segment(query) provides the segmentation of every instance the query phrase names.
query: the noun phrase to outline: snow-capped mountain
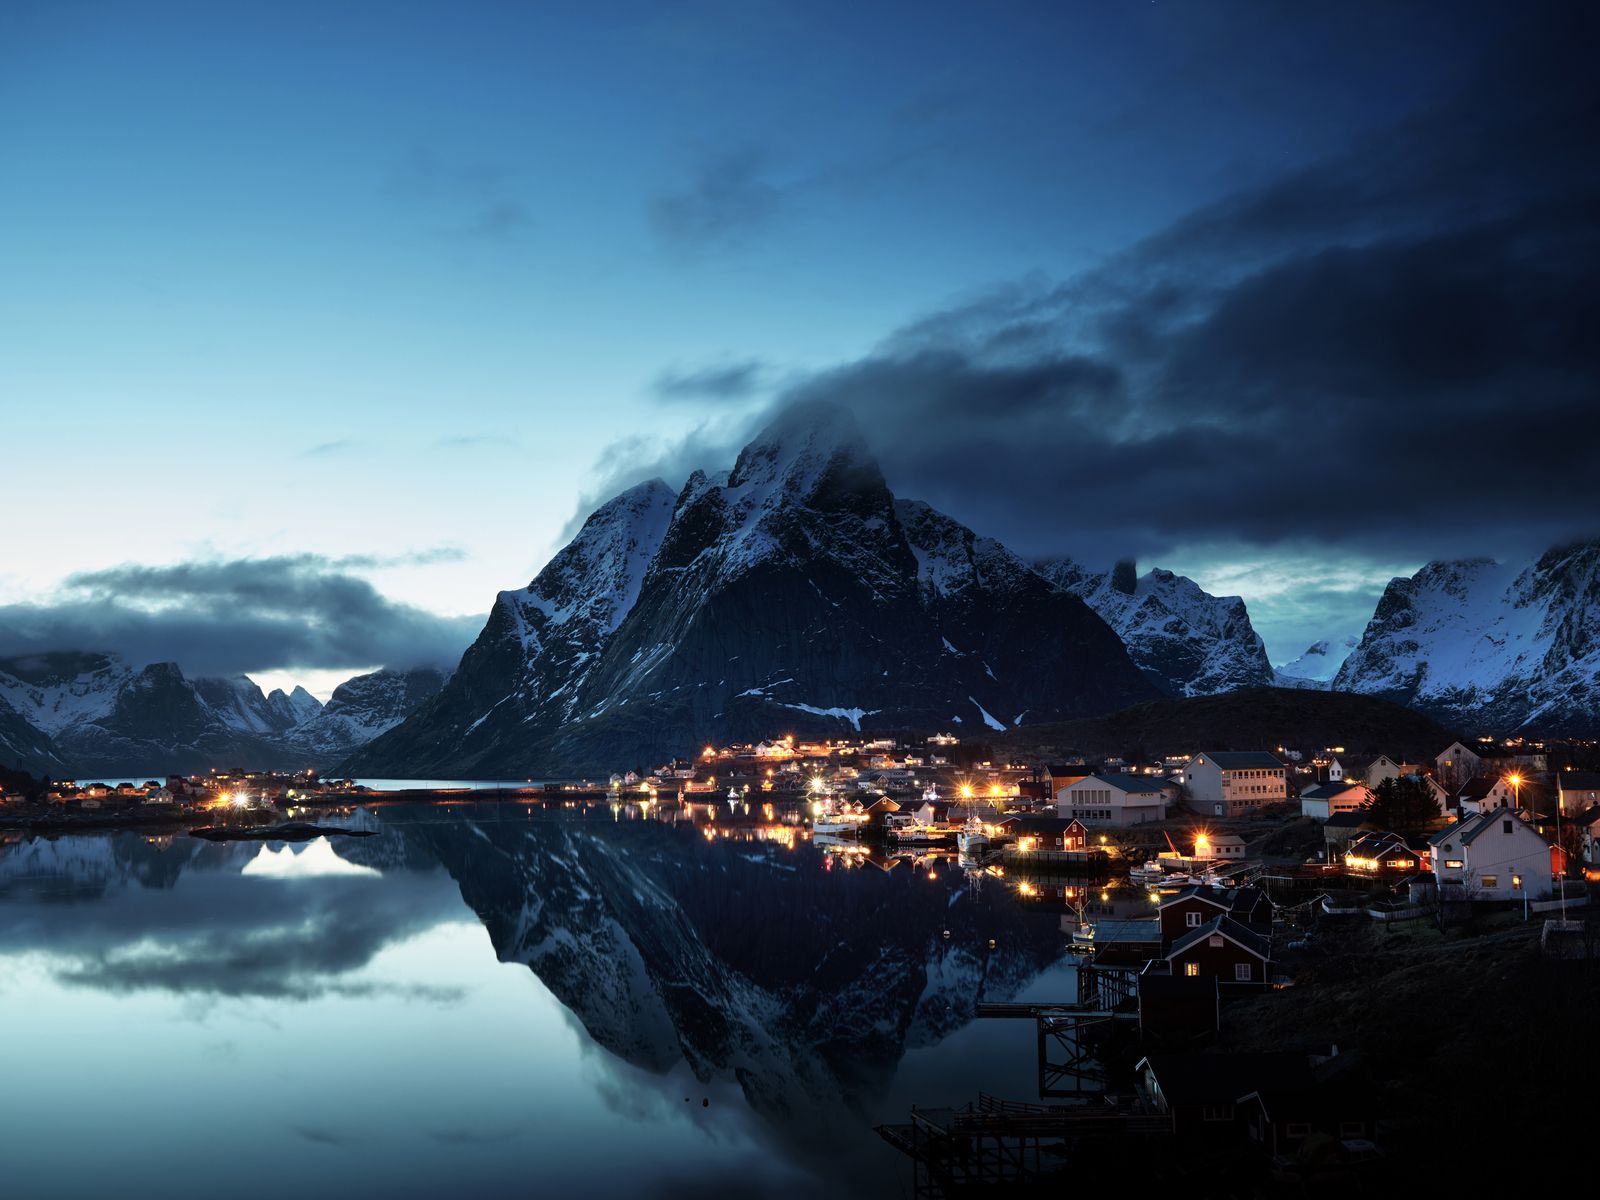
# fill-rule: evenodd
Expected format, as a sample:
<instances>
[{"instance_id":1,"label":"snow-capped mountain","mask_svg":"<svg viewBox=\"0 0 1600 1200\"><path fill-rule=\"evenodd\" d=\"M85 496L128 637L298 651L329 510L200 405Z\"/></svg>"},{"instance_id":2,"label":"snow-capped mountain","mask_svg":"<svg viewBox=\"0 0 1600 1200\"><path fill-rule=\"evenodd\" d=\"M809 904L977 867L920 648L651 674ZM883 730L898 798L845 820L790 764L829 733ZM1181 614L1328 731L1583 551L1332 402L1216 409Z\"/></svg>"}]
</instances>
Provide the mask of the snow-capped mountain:
<instances>
[{"instance_id":1,"label":"snow-capped mountain","mask_svg":"<svg viewBox=\"0 0 1600 1200\"><path fill-rule=\"evenodd\" d=\"M325 707L299 688L283 702L301 715L301 719L282 733L285 744L317 764L327 764L401 723L442 689L448 676L436 668L418 667L402 671L385 669L354 677L337 686ZM269 704L284 694L277 690L268 699Z\"/></svg>"},{"instance_id":2,"label":"snow-capped mountain","mask_svg":"<svg viewBox=\"0 0 1600 1200\"><path fill-rule=\"evenodd\" d=\"M1034 568L1057 586L1087 602L1121 637L1135 663L1162 692L1176 696L1210 695L1245 687L1272 686L1274 677L1262 641L1253 628L1243 600L1238 596L1219 597L1207 593L1189 578L1156 568L1139 577L1133 563L1124 561L1106 573L1087 570L1070 559L1058 558L1037 562Z\"/></svg>"},{"instance_id":3,"label":"snow-capped mountain","mask_svg":"<svg viewBox=\"0 0 1600 1200\"><path fill-rule=\"evenodd\" d=\"M345 682L325 708L303 689L266 695L247 677L187 679L175 663L156 663L137 670L117 656L97 653L54 652L0 660L0 763L56 777L64 775L154 777L235 765L269 768L323 767L400 721L442 686L444 675L428 667L406 672L379 671Z\"/></svg>"},{"instance_id":4,"label":"snow-capped mountain","mask_svg":"<svg viewBox=\"0 0 1600 1200\"><path fill-rule=\"evenodd\" d=\"M195 689L230 727L244 733L269 736L283 733L315 717L323 705L299 686L288 696L279 689L266 696L257 684L244 674L226 678L198 678L193 681Z\"/></svg>"},{"instance_id":5,"label":"snow-capped mountain","mask_svg":"<svg viewBox=\"0 0 1600 1200\"><path fill-rule=\"evenodd\" d=\"M605 503L526 589L500 594L487 624L445 689L417 715L348 759L341 772L392 775L490 775L601 770L620 761L649 762L709 739L751 739L782 729L808 731L945 726L1006 729L1020 722L1105 712L1155 695L1110 629L1082 601L1055 588L1005 550L922 506L897 503L846 411L820 406L789 410L743 449L731 472L693 474L677 496L660 480L642 484Z\"/></svg>"},{"instance_id":6,"label":"snow-capped mountain","mask_svg":"<svg viewBox=\"0 0 1600 1200\"><path fill-rule=\"evenodd\" d=\"M1463 728L1485 732L1600 733L1600 540L1551 550L1532 563L1499 563L1485 558L1431 563L1409 578L1396 578L1389 583L1361 640L1334 677L1333 688L1381 695L1445 717Z\"/></svg>"},{"instance_id":7,"label":"snow-capped mountain","mask_svg":"<svg viewBox=\"0 0 1600 1200\"><path fill-rule=\"evenodd\" d=\"M6 767L33 775L60 776L66 765L51 739L16 710L7 699L0 698L0 767Z\"/></svg>"},{"instance_id":8,"label":"snow-capped mountain","mask_svg":"<svg viewBox=\"0 0 1600 1200\"><path fill-rule=\"evenodd\" d=\"M1276 685L1282 687L1304 688L1325 690L1331 688L1333 679L1352 649L1359 643L1360 638L1350 637L1339 644L1330 639L1321 639L1309 646L1298 658L1275 669L1273 673Z\"/></svg>"}]
</instances>

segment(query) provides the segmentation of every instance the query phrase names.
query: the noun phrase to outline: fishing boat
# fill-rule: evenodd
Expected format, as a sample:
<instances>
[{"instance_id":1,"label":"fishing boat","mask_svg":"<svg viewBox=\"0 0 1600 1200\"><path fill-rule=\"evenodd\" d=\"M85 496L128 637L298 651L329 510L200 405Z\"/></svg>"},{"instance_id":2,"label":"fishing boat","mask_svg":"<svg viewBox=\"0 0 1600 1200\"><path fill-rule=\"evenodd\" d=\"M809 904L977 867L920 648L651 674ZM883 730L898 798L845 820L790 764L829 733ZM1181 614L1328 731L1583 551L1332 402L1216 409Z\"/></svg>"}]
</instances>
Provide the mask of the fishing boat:
<instances>
[{"instance_id":1,"label":"fishing boat","mask_svg":"<svg viewBox=\"0 0 1600 1200\"><path fill-rule=\"evenodd\" d=\"M957 835L958 849L962 855L974 855L980 853L988 848L990 840L982 821L974 815L969 817Z\"/></svg>"},{"instance_id":2,"label":"fishing boat","mask_svg":"<svg viewBox=\"0 0 1600 1200\"><path fill-rule=\"evenodd\" d=\"M813 833L821 835L850 836L858 832L862 823L861 818L846 814L841 815L826 815L816 818L813 823Z\"/></svg>"},{"instance_id":3,"label":"fishing boat","mask_svg":"<svg viewBox=\"0 0 1600 1200\"><path fill-rule=\"evenodd\" d=\"M1159 860L1149 860L1143 864L1132 868L1129 873L1130 879L1136 883L1159 883L1165 880L1166 872Z\"/></svg>"},{"instance_id":4,"label":"fishing boat","mask_svg":"<svg viewBox=\"0 0 1600 1200\"><path fill-rule=\"evenodd\" d=\"M918 823L915 817L908 814L891 814L885 819L886 831L891 839L900 843L923 844L947 840L949 831Z\"/></svg>"}]
</instances>

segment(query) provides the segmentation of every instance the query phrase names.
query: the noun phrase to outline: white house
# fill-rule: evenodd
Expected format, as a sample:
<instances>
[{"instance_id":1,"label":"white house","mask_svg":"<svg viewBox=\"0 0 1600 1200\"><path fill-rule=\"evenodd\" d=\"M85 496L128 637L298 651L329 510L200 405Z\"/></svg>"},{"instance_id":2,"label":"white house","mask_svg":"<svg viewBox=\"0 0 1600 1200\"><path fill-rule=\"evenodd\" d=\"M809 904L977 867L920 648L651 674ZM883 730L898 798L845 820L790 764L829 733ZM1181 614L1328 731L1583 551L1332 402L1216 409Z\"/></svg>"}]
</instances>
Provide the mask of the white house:
<instances>
[{"instance_id":1,"label":"white house","mask_svg":"<svg viewBox=\"0 0 1600 1200\"><path fill-rule=\"evenodd\" d=\"M1076 819L1086 826L1123 827L1163 820L1166 807L1165 781L1156 778L1110 773L1088 775L1059 789L1055 794L1059 817L1066 819Z\"/></svg>"},{"instance_id":2,"label":"white house","mask_svg":"<svg viewBox=\"0 0 1600 1200\"><path fill-rule=\"evenodd\" d=\"M1287 802L1287 770L1283 763L1268 752L1203 752L1194 755L1184 769L1184 781L1189 790L1192 810L1203 815L1231 817L1251 815L1266 805Z\"/></svg>"},{"instance_id":3,"label":"white house","mask_svg":"<svg viewBox=\"0 0 1600 1200\"><path fill-rule=\"evenodd\" d=\"M1328 776L1330 782L1359 783L1374 788L1387 779L1397 778L1406 772L1405 766L1386 755L1366 756L1339 754L1330 761Z\"/></svg>"},{"instance_id":4,"label":"white house","mask_svg":"<svg viewBox=\"0 0 1600 1200\"><path fill-rule=\"evenodd\" d=\"M1600 772L1576 771L1561 771L1556 774L1558 809L1564 816L1580 813L1600 803Z\"/></svg>"},{"instance_id":5,"label":"white house","mask_svg":"<svg viewBox=\"0 0 1600 1200\"><path fill-rule=\"evenodd\" d=\"M1480 775L1469 780L1456 795L1456 803L1463 817L1489 811L1502 809L1514 811L1519 807L1517 794L1518 788L1512 784L1508 776Z\"/></svg>"},{"instance_id":6,"label":"white house","mask_svg":"<svg viewBox=\"0 0 1600 1200\"><path fill-rule=\"evenodd\" d=\"M1302 815L1324 822L1333 814L1356 812L1373 800L1373 794L1367 786L1358 782L1329 782L1308 788L1302 792L1300 798Z\"/></svg>"},{"instance_id":7,"label":"white house","mask_svg":"<svg viewBox=\"0 0 1600 1200\"><path fill-rule=\"evenodd\" d=\"M1442 894L1464 891L1468 899L1499 900L1541 900L1553 894L1552 847L1538 832L1509 809L1497 809L1466 817L1434 834L1429 840L1432 851L1432 868Z\"/></svg>"}]
</instances>

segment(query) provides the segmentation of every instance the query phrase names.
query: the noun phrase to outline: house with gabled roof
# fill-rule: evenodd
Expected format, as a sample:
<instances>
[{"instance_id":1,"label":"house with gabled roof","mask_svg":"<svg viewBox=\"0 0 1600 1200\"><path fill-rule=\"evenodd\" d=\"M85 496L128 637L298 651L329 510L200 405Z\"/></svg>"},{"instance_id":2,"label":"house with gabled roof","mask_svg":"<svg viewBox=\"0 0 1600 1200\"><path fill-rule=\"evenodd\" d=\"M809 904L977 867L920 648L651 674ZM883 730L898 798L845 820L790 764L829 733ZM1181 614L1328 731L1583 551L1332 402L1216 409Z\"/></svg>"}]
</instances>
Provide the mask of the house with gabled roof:
<instances>
[{"instance_id":1,"label":"house with gabled roof","mask_svg":"<svg viewBox=\"0 0 1600 1200\"><path fill-rule=\"evenodd\" d=\"M1541 900L1553 894L1554 851L1548 840L1510 809L1490 809L1448 825L1429 838L1433 873L1442 894L1482 900Z\"/></svg>"},{"instance_id":2,"label":"house with gabled roof","mask_svg":"<svg viewBox=\"0 0 1600 1200\"><path fill-rule=\"evenodd\" d=\"M1385 754L1359 755L1340 753L1332 758L1328 768L1328 782L1360 783L1373 788L1385 780L1399 777L1407 772L1407 766Z\"/></svg>"},{"instance_id":3,"label":"house with gabled roof","mask_svg":"<svg viewBox=\"0 0 1600 1200\"><path fill-rule=\"evenodd\" d=\"M1555 778L1558 809L1565 817L1581 812L1600 804L1600 772L1569 770L1557 772Z\"/></svg>"},{"instance_id":4,"label":"house with gabled roof","mask_svg":"<svg viewBox=\"0 0 1600 1200\"><path fill-rule=\"evenodd\" d=\"M1165 817L1168 784L1161 778L1107 772L1089 774L1062 788L1055 793L1059 816L1075 819L1090 827L1125 827L1159 821Z\"/></svg>"},{"instance_id":5,"label":"house with gabled roof","mask_svg":"<svg viewBox=\"0 0 1600 1200\"><path fill-rule=\"evenodd\" d=\"M1405 874L1426 868L1426 857L1410 846L1399 834L1374 831L1363 834L1347 847L1344 859L1345 869L1363 874Z\"/></svg>"},{"instance_id":6,"label":"house with gabled roof","mask_svg":"<svg viewBox=\"0 0 1600 1200\"><path fill-rule=\"evenodd\" d=\"M1357 812L1373 800L1373 792L1362 782L1336 781L1313 785L1300 793L1301 815L1320 821L1326 821L1332 816L1343 813Z\"/></svg>"},{"instance_id":7,"label":"house with gabled roof","mask_svg":"<svg viewBox=\"0 0 1600 1200\"><path fill-rule=\"evenodd\" d=\"M1453 800L1453 807L1459 810L1463 817L1497 809L1506 809L1514 811L1518 808L1518 788L1511 783L1509 777L1502 775L1478 775L1469 780L1457 792Z\"/></svg>"},{"instance_id":8,"label":"house with gabled roof","mask_svg":"<svg viewBox=\"0 0 1600 1200\"><path fill-rule=\"evenodd\" d=\"M1190 931L1173 943L1164 956L1171 973L1190 977L1215 978L1222 985L1246 984L1259 986L1271 982L1271 938L1249 928L1228 916L1221 915Z\"/></svg>"},{"instance_id":9,"label":"house with gabled roof","mask_svg":"<svg viewBox=\"0 0 1600 1200\"><path fill-rule=\"evenodd\" d=\"M1052 851L1085 851L1089 844L1088 830L1077 819L1031 815L1014 815L1002 818L996 823L1001 832L1014 838L1014 849L1024 853L1041 850Z\"/></svg>"},{"instance_id":10,"label":"house with gabled roof","mask_svg":"<svg viewBox=\"0 0 1600 1200\"><path fill-rule=\"evenodd\" d=\"M1158 909L1163 944L1171 945L1220 916L1226 916L1257 933L1270 934L1273 914L1271 901L1260 889L1250 886L1226 889L1194 884L1162 898Z\"/></svg>"}]
</instances>

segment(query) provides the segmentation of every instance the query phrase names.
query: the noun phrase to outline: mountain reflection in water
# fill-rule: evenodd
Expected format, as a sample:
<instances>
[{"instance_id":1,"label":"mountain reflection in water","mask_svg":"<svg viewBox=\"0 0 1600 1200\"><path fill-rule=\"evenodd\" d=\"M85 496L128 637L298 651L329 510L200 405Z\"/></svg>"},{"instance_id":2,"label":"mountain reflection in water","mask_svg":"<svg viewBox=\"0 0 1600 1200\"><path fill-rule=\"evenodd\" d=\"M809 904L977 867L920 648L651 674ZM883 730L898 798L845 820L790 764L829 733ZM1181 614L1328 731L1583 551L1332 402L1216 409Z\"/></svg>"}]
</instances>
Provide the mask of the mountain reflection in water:
<instances>
[{"instance_id":1,"label":"mountain reflection in water","mask_svg":"<svg viewBox=\"0 0 1600 1200\"><path fill-rule=\"evenodd\" d=\"M811 843L705 836L693 824L621 819L608 808L550 811L470 804L446 809L386 807L381 835L287 846L102 835L0 845L0 1009L10 1045L0 1111L8 1190L17 1195L212 1195L223 1179L232 1195L679 1195L713 1186L735 1194L900 1193L909 1168L871 1133L873 1123L903 1119L910 1104L961 1103L981 1089L1030 1099L1036 1074L1031 1023L971 1021L976 1001L1071 995L1059 915L1021 907L999 879L973 884L954 866L844 869Z\"/></svg>"}]
</instances>

